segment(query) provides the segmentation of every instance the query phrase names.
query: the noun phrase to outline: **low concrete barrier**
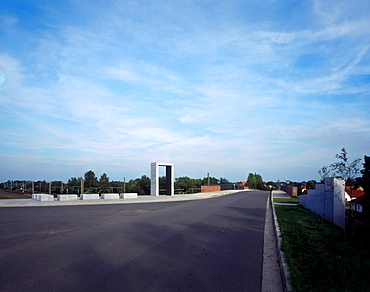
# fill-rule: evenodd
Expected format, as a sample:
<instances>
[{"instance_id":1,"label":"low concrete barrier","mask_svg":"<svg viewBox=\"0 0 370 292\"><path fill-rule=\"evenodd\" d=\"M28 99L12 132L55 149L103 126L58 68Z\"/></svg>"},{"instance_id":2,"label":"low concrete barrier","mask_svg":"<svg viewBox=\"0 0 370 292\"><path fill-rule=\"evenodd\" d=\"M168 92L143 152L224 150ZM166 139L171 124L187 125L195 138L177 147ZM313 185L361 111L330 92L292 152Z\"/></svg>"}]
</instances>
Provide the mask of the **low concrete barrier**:
<instances>
[{"instance_id":1,"label":"low concrete barrier","mask_svg":"<svg viewBox=\"0 0 370 292\"><path fill-rule=\"evenodd\" d=\"M80 199L83 200L98 200L100 198L99 195L100 194L81 194Z\"/></svg>"},{"instance_id":2,"label":"low concrete barrier","mask_svg":"<svg viewBox=\"0 0 370 292\"><path fill-rule=\"evenodd\" d=\"M120 193L119 196L120 194L120 198L125 199L130 199L135 198L135 200L138 196L138 194L136 193Z\"/></svg>"},{"instance_id":3,"label":"low concrete barrier","mask_svg":"<svg viewBox=\"0 0 370 292\"><path fill-rule=\"evenodd\" d=\"M58 200L61 201L67 201L76 200L78 199L78 195L76 194L69 194L67 195L58 195Z\"/></svg>"},{"instance_id":4,"label":"low concrete barrier","mask_svg":"<svg viewBox=\"0 0 370 292\"><path fill-rule=\"evenodd\" d=\"M48 194L40 193L36 193L32 194L32 199L34 200L38 200L38 196L41 195L46 195Z\"/></svg>"},{"instance_id":5,"label":"low concrete barrier","mask_svg":"<svg viewBox=\"0 0 370 292\"><path fill-rule=\"evenodd\" d=\"M119 199L119 196L121 196L117 193L110 193L106 194L101 194L101 198L104 199Z\"/></svg>"},{"instance_id":6,"label":"low concrete barrier","mask_svg":"<svg viewBox=\"0 0 370 292\"><path fill-rule=\"evenodd\" d=\"M43 194L42 195L38 195L37 198L38 201L54 201L54 197L53 195Z\"/></svg>"}]
</instances>

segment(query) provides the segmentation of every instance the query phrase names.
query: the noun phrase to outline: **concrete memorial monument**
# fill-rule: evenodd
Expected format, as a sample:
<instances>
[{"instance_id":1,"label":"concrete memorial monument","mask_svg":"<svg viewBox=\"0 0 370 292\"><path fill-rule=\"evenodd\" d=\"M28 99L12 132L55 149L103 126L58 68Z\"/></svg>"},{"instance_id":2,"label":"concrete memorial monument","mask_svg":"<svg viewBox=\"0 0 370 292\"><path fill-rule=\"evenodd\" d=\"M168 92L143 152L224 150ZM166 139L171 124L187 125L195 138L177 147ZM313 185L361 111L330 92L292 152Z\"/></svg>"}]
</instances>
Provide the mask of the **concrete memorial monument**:
<instances>
[{"instance_id":1,"label":"concrete memorial monument","mask_svg":"<svg viewBox=\"0 0 370 292\"><path fill-rule=\"evenodd\" d=\"M166 195L174 196L174 164L172 163L166 163L152 162L151 165L151 196L159 196L159 178L158 176L159 166L165 166L166 168Z\"/></svg>"}]
</instances>

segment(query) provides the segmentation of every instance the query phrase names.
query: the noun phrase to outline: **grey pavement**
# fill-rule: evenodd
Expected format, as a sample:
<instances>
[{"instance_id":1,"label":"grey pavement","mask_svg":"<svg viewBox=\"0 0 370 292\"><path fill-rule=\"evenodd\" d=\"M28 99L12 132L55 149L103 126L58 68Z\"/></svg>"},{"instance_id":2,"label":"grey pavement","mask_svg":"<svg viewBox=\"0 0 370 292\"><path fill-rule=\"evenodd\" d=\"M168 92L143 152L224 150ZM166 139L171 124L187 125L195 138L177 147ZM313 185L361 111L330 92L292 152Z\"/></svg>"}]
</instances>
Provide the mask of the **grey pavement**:
<instances>
[{"instance_id":1,"label":"grey pavement","mask_svg":"<svg viewBox=\"0 0 370 292\"><path fill-rule=\"evenodd\" d=\"M179 201L188 201L213 198L218 197L222 197L229 194L235 193L235 191L221 191L223 192L202 193L187 195L164 196L155 197L149 196L140 196L136 199L103 200L102 199L98 200L85 201L77 200L79 201L61 202L57 201L51 202L41 202L29 199L13 200L0 200L0 207L22 207L26 206L31 207L40 206L38 207L65 206L72 206L68 209L73 210L78 206L89 205L104 205L111 204L116 205L129 203L129 209L136 209L133 211L127 211L127 214L137 214L137 212L147 212L144 208L136 207L138 208L131 207L136 205L132 203L158 203L160 202L167 203ZM263 266L262 273L262 278L261 291L277 291L275 292L283 291L281 277L279 267L278 251L276 245L276 240L273 222L273 213L268 203L265 216L263 250L263 263L260 264ZM36 238L29 238L30 242L46 239L51 235L55 233L59 233L62 231L55 232L52 227L52 223L44 228L49 228L46 233L44 231L40 232L45 235L40 235ZM285 192L274 191L274 197L284 197L288 196ZM6 250L0 253L0 259L4 257ZM153 234L146 240L153 240L152 237L157 237ZM148 287L143 284L143 291L147 291ZM180 241L173 242L173 244L183 244L179 238ZM169 287L162 283L159 287L164 288ZM193 289L187 289L190 291L198 291L194 286ZM39 208L30 208L31 209L33 213ZM27 235L22 239L27 242ZM172 277L176 278L172 270ZM219 286L214 287L221 287L222 285L220 281ZM70 230L67 230L66 232L67 236ZM151 261L148 265L154 265ZM120 281L116 279L114 281L118 283ZM168 280L166 281L173 282L173 280L166 279ZM70 283L70 287L73 287L73 283ZM115 288L110 287L114 290L120 290ZM81 266L83 270L87 267ZM215 235L210 234L210 238ZM171 254L171 250L166 251ZM45 288L50 287L45 284ZM190 249L187 253L191 254ZM178 284L174 283L172 284L176 286ZM238 291L237 288L232 291ZM84 209L80 209L82 213ZM197 273L201 273L199 269ZM177 291L185 291L181 289ZM157 204L152 205L157 207ZM65 212L66 216L69 213ZM161 250L161 253L166 252ZM97 236L91 234L93 237ZM77 280L75 278L72 282ZM66 211L67 209L61 209ZM88 237L86 240L90 240ZM211 249L209 253L212 253ZM30 278L28 281L32 281ZM18 291L17 289L12 291ZM201 229L205 232L207 231ZM78 256L80 260L82 259ZM32 285L28 287L33 287ZM102 224L104 224L103 220Z\"/></svg>"}]
</instances>

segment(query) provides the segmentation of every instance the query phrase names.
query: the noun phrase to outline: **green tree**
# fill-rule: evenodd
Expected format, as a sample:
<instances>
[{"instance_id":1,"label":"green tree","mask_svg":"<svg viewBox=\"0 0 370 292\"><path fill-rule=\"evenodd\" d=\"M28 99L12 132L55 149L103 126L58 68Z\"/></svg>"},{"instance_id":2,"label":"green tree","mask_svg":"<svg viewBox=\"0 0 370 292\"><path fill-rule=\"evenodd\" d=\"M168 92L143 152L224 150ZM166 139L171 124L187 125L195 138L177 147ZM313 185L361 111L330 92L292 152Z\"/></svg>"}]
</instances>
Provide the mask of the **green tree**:
<instances>
[{"instance_id":1,"label":"green tree","mask_svg":"<svg viewBox=\"0 0 370 292\"><path fill-rule=\"evenodd\" d=\"M255 174L256 178L257 185L256 188L262 190L264 187L264 183L261 175L259 174Z\"/></svg>"},{"instance_id":2,"label":"green tree","mask_svg":"<svg viewBox=\"0 0 370 292\"><path fill-rule=\"evenodd\" d=\"M215 185L219 184L219 182L217 178L213 177L206 177L202 179L202 185ZM209 179L209 184L208 182Z\"/></svg>"},{"instance_id":3,"label":"green tree","mask_svg":"<svg viewBox=\"0 0 370 292\"><path fill-rule=\"evenodd\" d=\"M150 195L150 188L151 182L150 178L144 175L140 178L138 178L134 180L130 180L127 184L126 182L126 192L133 193L138 193L138 195Z\"/></svg>"},{"instance_id":4,"label":"green tree","mask_svg":"<svg viewBox=\"0 0 370 292\"><path fill-rule=\"evenodd\" d=\"M74 177L70 177L72 178L68 179L68 183L67 184L72 187L76 187L80 186L80 182L82 178L83 177L77 177L79 178Z\"/></svg>"},{"instance_id":5,"label":"green tree","mask_svg":"<svg viewBox=\"0 0 370 292\"><path fill-rule=\"evenodd\" d=\"M105 193L106 193L110 191L110 187L109 178L106 173L103 173L100 178L99 181L99 185L101 189L102 192Z\"/></svg>"},{"instance_id":6,"label":"green tree","mask_svg":"<svg viewBox=\"0 0 370 292\"><path fill-rule=\"evenodd\" d=\"M200 179L193 179L186 176L182 177L175 178L175 189L180 189L185 193L191 193L195 191L200 188L202 184L202 180Z\"/></svg>"},{"instance_id":7,"label":"green tree","mask_svg":"<svg viewBox=\"0 0 370 292\"><path fill-rule=\"evenodd\" d=\"M151 179L145 175L142 175L139 181L139 185L142 191L142 194L145 195L150 195L151 181Z\"/></svg>"},{"instance_id":8,"label":"green tree","mask_svg":"<svg viewBox=\"0 0 370 292\"><path fill-rule=\"evenodd\" d=\"M97 177L95 175L94 171L90 170L86 172L84 176L84 186L87 187L93 187L97 186L98 182Z\"/></svg>"},{"instance_id":9,"label":"green tree","mask_svg":"<svg viewBox=\"0 0 370 292\"><path fill-rule=\"evenodd\" d=\"M344 179L346 182L354 180L355 176L359 173L360 168L359 170L358 164L360 163L361 159L357 158L353 162L349 162L347 155L347 152L345 148L342 148L340 153L335 155L335 157L341 161L337 162L336 162L330 165L331 169L334 171L335 175L340 177Z\"/></svg>"},{"instance_id":10,"label":"green tree","mask_svg":"<svg viewBox=\"0 0 370 292\"><path fill-rule=\"evenodd\" d=\"M310 180L309 182L308 180L306 187L307 185L307 189L315 189L316 187L315 181Z\"/></svg>"},{"instance_id":11,"label":"green tree","mask_svg":"<svg viewBox=\"0 0 370 292\"><path fill-rule=\"evenodd\" d=\"M166 188L166 178L165 176L161 176L160 178L159 176L159 190L160 194L165 194L165 191L164 191Z\"/></svg>"},{"instance_id":12,"label":"green tree","mask_svg":"<svg viewBox=\"0 0 370 292\"><path fill-rule=\"evenodd\" d=\"M254 174L253 173L249 173L248 176L247 180L247 184L250 189L255 189L256 187L256 179Z\"/></svg>"},{"instance_id":13,"label":"green tree","mask_svg":"<svg viewBox=\"0 0 370 292\"><path fill-rule=\"evenodd\" d=\"M221 177L220 178L220 184L229 184L230 183L228 179Z\"/></svg>"},{"instance_id":14,"label":"green tree","mask_svg":"<svg viewBox=\"0 0 370 292\"><path fill-rule=\"evenodd\" d=\"M261 175L259 174L254 173L249 173L248 176L247 181L247 185L248 185L250 189L258 189L262 190L264 186L263 180Z\"/></svg>"}]
</instances>

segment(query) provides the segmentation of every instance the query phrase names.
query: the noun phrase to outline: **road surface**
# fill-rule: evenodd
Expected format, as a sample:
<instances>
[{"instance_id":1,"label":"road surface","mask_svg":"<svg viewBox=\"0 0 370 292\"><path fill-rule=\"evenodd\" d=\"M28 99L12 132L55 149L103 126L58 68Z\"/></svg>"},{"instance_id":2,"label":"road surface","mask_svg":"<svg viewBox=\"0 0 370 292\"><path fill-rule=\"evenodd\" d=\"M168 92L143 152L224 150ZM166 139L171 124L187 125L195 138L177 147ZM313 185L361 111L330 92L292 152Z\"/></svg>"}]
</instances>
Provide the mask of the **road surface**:
<instances>
[{"instance_id":1,"label":"road surface","mask_svg":"<svg viewBox=\"0 0 370 292\"><path fill-rule=\"evenodd\" d=\"M268 192L258 192L248 191L209 199L177 202L84 206L54 206L50 207L0 208L0 291L250 291L261 291L264 225Z\"/></svg>"}]
</instances>

